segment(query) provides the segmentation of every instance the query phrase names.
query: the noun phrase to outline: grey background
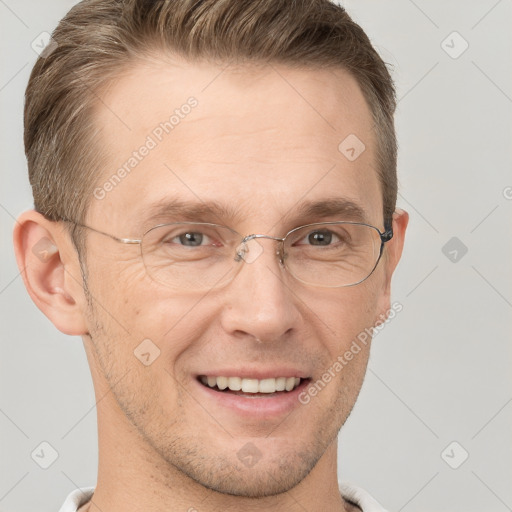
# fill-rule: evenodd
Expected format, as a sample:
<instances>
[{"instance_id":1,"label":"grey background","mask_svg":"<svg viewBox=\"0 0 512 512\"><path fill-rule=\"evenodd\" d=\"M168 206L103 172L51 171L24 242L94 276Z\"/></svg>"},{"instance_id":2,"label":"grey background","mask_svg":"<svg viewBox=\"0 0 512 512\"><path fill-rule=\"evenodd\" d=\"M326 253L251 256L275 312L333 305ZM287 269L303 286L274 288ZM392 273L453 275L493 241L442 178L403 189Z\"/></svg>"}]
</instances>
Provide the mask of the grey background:
<instances>
[{"instance_id":1,"label":"grey background","mask_svg":"<svg viewBox=\"0 0 512 512\"><path fill-rule=\"evenodd\" d=\"M512 395L510 326L512 318L512 241L510 226L512 204L511 143L512 79L510 60L512 53L512 1L414 0L347 0L343 4L369 35L386 62L392 64L398 91L397 127L400 145L399 176L401 186L398 205L409 211L411 218L404 254L394 281L393 300L402 303L403 309L375 339L367 376L360 398L340 437L340 479L352 481L371 492L387 509L398 511L512 511ZM30 44L42 31L50 31L74 2L70 0L34 1L0 0L1 73L0 78L1 145L0 232L2 246L0 272L1 351L0 364L0 512L55 511L73 488L95 484L97 465L95 399L81 340L60 334L30 301L17 270L11 246L11 233L16 215L32 206L22 145L22 110L24 89L36 55ZM58 459L45 471L35 463L30 454L45 440L58 451ZM470 47L455 59L464 42L452 32L457 31ZM470 457L455 470L463 459L466 451ZM462 243L468 251L462 256Z\"/></svg>"}]
</instances>

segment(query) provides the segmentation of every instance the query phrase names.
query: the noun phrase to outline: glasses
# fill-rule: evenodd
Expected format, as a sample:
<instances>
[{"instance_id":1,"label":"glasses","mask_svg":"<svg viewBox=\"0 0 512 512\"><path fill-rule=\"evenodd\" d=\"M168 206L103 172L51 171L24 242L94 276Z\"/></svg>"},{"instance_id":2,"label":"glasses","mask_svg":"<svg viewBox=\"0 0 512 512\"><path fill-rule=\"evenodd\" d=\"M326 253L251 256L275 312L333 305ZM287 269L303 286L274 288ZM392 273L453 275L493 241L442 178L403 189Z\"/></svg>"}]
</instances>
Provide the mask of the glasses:
<instances>
[{"instance_id":1,"label":"glasses","mask_svg":"<svg viewBox=\"0 0 512 512\"><path fill-rule=\"evenodd\" d=\"M292 229L283 238L260 234L252 234L245 237L229 227L210 223L196 222L181 222L158 225L145 232L141 239L118 238L112 235L78 223L73 224L89 229L124 244L139 244L143 261L148 274L154 281L173 288L196 290L217 288L230 282L243 266L241 262L254 263L263 252L263 247L258 241L266 237L279 243L276 252L282 266L296 279L308 285L333 288L357 285L365 280L373 273L382 255L384 244L392 238L393 233L389 222L384 232L373 226L364 223L341 221L309 224Z\"/></svg>"}]
</instances>

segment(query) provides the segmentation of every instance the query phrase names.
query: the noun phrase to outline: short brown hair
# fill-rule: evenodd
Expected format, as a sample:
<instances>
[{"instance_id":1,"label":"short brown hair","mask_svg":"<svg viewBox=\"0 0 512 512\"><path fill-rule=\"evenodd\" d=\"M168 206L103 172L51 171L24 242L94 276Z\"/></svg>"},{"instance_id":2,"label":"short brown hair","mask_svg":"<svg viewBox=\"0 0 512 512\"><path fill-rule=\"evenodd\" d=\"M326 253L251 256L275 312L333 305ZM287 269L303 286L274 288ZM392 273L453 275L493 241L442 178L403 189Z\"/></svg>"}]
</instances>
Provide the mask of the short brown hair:
<instances>
[{"instance_id":1,"label":"short brown hair","mask_svg":"<svg viewBox=\"0 0 512 512\"><path fill-rule=\"evenodd\" d=\"M388 222L395 208L397 189L396 165L397 147L393 118L396 105L394 85L387 68L361 27L352 20L343 8L327 0L83 0L69 11L52 34L53 44L36 62L26 90L24 142L36 210L51 220L68 219L83 222L101 166L102 155L98 127L94 125L94 109L99 103L98 92L138 57L158 50L169 51L191 61L203 59L229 63L278 63L296 67L320 67L343 68L355 76L372 113L377 141L376 162L383 194L384 217Z\"/></svg>"}]
</instances>

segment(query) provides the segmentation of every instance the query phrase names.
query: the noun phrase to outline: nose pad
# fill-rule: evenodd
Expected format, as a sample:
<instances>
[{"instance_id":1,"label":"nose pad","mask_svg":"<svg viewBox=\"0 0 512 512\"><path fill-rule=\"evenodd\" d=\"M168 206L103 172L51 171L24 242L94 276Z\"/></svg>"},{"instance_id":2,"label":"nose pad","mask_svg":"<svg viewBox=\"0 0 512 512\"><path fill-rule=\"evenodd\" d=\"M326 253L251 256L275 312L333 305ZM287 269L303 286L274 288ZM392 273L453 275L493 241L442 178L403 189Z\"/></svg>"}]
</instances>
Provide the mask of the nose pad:
<instances>
[{"instance_id":1,"label":"nose pad","mask_svg":"<svg viewBox=\"0 0 512 512\"><path fill-rule=\"evenodd\" d=\"M246 263L251 263L255 261L263 252L263 246L258 242L256 238L249 238L248 240L242 241L236 249L235 261L240 261L242 260Z\"/></svg>"},{"instance_id":2,"label":"nose pad","mask_svg":"<svg viewBox=\"0 0 512 512\"><path fill-rule=\"evenodd\" d=\"M280 245L276 251L276 255L278 256L281 266L283 267L285 266L285 262L288 257L288 253L284 253L284 249L282 245Z\"/></svg>"}]
</instances>

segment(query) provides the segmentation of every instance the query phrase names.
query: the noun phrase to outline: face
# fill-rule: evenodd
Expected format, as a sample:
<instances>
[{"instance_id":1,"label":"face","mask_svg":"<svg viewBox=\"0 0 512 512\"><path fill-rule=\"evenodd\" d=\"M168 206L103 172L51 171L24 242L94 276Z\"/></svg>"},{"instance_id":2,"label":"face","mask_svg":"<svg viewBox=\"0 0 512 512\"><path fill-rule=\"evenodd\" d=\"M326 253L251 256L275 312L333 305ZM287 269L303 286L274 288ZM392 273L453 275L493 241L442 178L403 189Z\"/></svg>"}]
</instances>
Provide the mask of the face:
<instances>
[{"instance_id":1,"label":"face","mask_svg":"<svg viewBox=\"0 0 512 512\"><path fill-rule=\"evenodd\" d=\"M203 290L165 286L147 275L138 244L122 244L99 234L87 231L87 263L89 302L85 315L89 333L84 339L96 386L112 393L98 406L100 429L116 428L116 438L153 453L153 464L164 470L172 466L208 488L235 495L262 496L286 491L302 480L322 458L350 413L361 386L368 359L369 343L306 404L298 398L347 351L358 334L374 324L389 307L389 270L385 257L367 280L353 287L333 288L309 286L293 278L279 263L274 240L260 239L261 254L251 263L244 263L232 281L220 288ZM293 70L281 66L222 68L211 65L164 61L139 63L106 91L96 116L106 157L104 170L91 201L85 224L122 238L138 238L156 224L181 221L211 222L227 225L242 234L262 233L280 237L295 227L314 222L351 220L343 210L322 215L299 215L301 204L335 199L359 205L364 220L383 231L382 200L375 164L375 143L370 112L354 79L342 70ZM201 382L207 377L216 385L215 377L229 377L233 388L240 378L250 380L246 387L281 384L284 378L300 378L299 386L291 391L251 394L209 387ZM214 202L223 208L215 212L189 213L154 208L179 201L200 205ZM337 147L349 135L354 133L366 148L355 160L347 158Z\"/></svg>"}]
</instances>

